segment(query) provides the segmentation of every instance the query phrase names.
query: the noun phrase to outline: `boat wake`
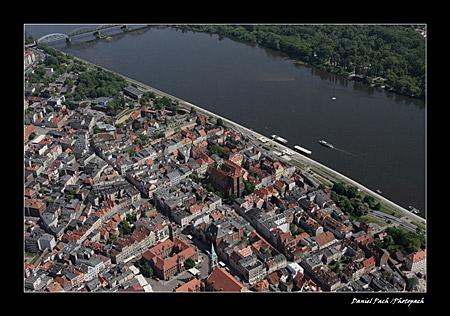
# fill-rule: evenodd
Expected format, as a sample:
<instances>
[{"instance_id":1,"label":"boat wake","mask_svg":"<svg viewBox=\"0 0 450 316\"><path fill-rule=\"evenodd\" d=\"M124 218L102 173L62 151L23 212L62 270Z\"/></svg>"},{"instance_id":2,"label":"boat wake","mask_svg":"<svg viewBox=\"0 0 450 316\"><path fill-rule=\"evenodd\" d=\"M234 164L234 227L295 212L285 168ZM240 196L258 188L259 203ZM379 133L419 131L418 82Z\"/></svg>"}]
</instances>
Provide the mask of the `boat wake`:
<instances>
[{"instance_id":1,"label":"boat wake","mask_svg":"<svg viewBox=\"0 0 450 316\"><path fill-rule=\"evenodd\" d=\"M338 151L357 158L362 158L361 156L354 153L350 152L346 150L335 147L333 148Z\"/></svg>"}]
</instances>

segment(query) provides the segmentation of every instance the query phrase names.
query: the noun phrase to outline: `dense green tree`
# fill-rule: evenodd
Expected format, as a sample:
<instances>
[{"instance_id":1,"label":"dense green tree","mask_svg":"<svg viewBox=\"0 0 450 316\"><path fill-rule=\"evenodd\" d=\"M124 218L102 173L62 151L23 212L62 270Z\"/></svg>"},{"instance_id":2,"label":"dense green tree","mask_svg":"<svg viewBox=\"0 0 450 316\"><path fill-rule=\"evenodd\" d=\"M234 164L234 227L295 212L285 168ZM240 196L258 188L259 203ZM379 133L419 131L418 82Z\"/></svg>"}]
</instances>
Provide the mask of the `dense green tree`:
<instances>
[{"instance_id":1,"label":"dense green tree","mask_svg":"<svg viewBox=\"0 0 450 316\"><path fill-rule=\"evenodd\" d=\"M154 104L157 109L162 109L170 107L172 104L172 100L169 98L165 96L158 98L155 99Z\"/></svg>"},{"instance_id":2,"label":"dense green tree","mask_svg":"<svg viewBox=\"0 0 450 316\"><path fill-rule=\"evenodd\" d=\"M425 41L419 33L415 31L413 27L400 25L239 25L184 25L179 27L185 30L189 30L219 34L237 40L242 40L286 53L292 58L296 58L320 68L334 73L347 75L353 72L358 75L366 76L365 81L370 83L373 77L381 77L386 79L386 85L400 93L413 96L424 97L425 87Z\"/></svg>"},{"instance_id":3,"label":"dense green tree","mask_svg":"<svg viewBox=\"0 0 450 316\"><path fill-rule=\"evenodd\" d=\"M244 184L245 188L244 191L244 195L247 195L253 193L255 189L255 185L252 183L246 180L244 180Z\"/></svg>"},{"instance_id":4,"label":"dense green tree","mask_svg":"<svg viewBox=\"0 0 450 316\"><path fill-rule=\"evenodd\" d=\"M26 45L30 44L34 42L34 40L33 36L29 35L28 34L25 38L25 43Z\"/></svg>"},{"instance_id":5,"label":"dense green tree","mask_svg":"<svg viewBox=\"0 0 450 316\"><path fill-rule=\"evenodd\" d=\"M208 144L207 150L208 148L208 154L211 155L215 154L222 158L225 158L226 154L225 153L225 149L224 151L223 147L213 144Z\"/></svg>"},{"instance_id":6,"label":"dense green tree","mask_svg":"<svg viewBox=\"0 0 450 316\"><path fill-rule=\"evenodd\" d=\"M354 208L350 201L347 197L344 196L343 195L339 201L339 206L344 212L349 213L353 213L354 209Z\"/></svg>"},{"instance_id":7,"label":"dense green tree","mask_svg":"<svg viewBox=\"0 0 450 316\"><path fill-rule=\"evenodd\" d=\"M122 235L130 235L133 231L133 229L130 224L127 220L123 220L119 225L119 230Z\"/></svg>"},{"instance_id":8,"label":"dense green tree","mask_svg":"<svg viewBox=\"0 0 450 316\"><path fill-rule=\"evenodd\" d=\"M141 259L134 264L140 271L143 276L147 278L151 278L154 274L154 272L148 261L144 260L146 259Z\"/></svg>"},{"instance_id":9,"label":"dense green tree","mask_svg":"<svg viewBox=\"0 0 450 316\"><path fill-rule=\"evenodd\" d=\"M125 106L126 102L125 103L125 98L122 96L116 96L114 99L109 101L107 105L108 109L108 113L113 116L118 114Z\"/></svg>"},{"instance_id":10,"label":"dense green tree","mask_svg":"<svg viewBox=\"0 0 450 316\"><path fill-rule=\"evenodd\" d=\"M216 122L216 126L221 127L225 126L224 125L223 119L219 118L217 118Z\"/></svg>"},{"instance_id":11,"label":"dense green tree","mask_svg":"<svg viewBox=\"0 0 450 316\"><path fill-rule=\"evenodd\" d=\"M45 65L50 66L55 66L59 65L59 60L55 57L51 55L47 55L46 59L45 60Z\"/></svg>"},{"instance_id":12,"label":"dense green tree","mask_svg":"<svg viewBox=\"0 0 450 316\"><path fill-rule=\"evenodd\" d=\"M135 143L143 147L147 146L150 141L150 137L147 135L141 134L136 138Z\"/></svg>"},{"instance_id":13,"label":"dense green tree","mask_svg":"<svg viewBox=\"0 0 450 316\"><path fill-rule=\"evenodd\" d=\"M185 268L188 269L194 268L196 266L195 262L192 258L188 258L190 259L187 259L184 263Z\"/></svg>"},{"instance_id":14,"label":"dense green tree","mask_svg":"<svg viewBox=\"0 0 450 316\"><path fill-rule=\"evenodd\" d=\"M334 182L332 189L336 194L341 195L346 195L346 188L344 183L341 182L337 183L339 182L335 183Z\"/></svg>"},{"instance_id":15,"label":"dense green tree","mask_svg":"<svg viewBox=\"0 0 450 316\"><path fill-rule=\"evenodd\" d=\"M370 195L367 195L363 198L363 202L368 204L370 208L373 208L374 207L376 203L375 199L371 196Z\"/></svg>"},{"instance_id":16,"label":"dense green tree","mask_svg":"<svg viewBox=\"0 0 450 316\"><path fill-rule=\"evenodd\" d=\"M29 141L33 140L36 136L36 134L37 133L33 132L29 135L28 139Z\"/></svg>"},{"instance_id":17,"label":"dense green tree","mask_svg":"<svg viewBox=\"0 0 450 316\"><path fill-rule=\"evenodd\" d=\"M349 186L346 191L346 196L351 199L351 198L355 198L356 197L358 192L356 187L350 186Z\"/></svg>"},{"instance_id":18,"label":"dense green tree","mask_svg":"<svg viewBox=\"0 0 450 316\"><path fill-rule=\"evenodd\" d=\"M107 244L111 244L115 242L117 240L117 236L115 235L111 235L108 240L107 243Z\"/></svg>"},{"instance_id":19,"label":"dense green tree","mask_svg":"<svg viewBox=\"0 0 450 316\"><path fill-rule=\"evenodd\" d=\"M156 97L155 93L151 91L148 91L143 94L143 98L152 99L154 99Z\"/></svg>"},{"instance_id":20,"label":"dense green tree","mask_svg":"<svg viewBox=\"0 0 450 316\"><path fill-rule=\"evenodd\" d=\"M334 272L338 274L341 270L341 266L339 261L337 261L333 260L329 265L330 269Z\"/></svg>"},{"instance_id":21,"label":"dense green tree","mask_svg":"<svg viewBox=\"0 0 450 316\"><path fill-rule=\"evenodd\" d=\"M229 195L228 200L230 204L233 204L234 203L236 199L236 195L232 193L233 194Z\"/></svg>"},{"instance_id":22,"label":"dense green tree","mask_svg":"<svg viewBox=\"0 0 450 316\"><path fill-rule=\"evenodd\" d=\"M391 227L386 228L387 237L386 235L385 240L388 236L392 237L384 241L384 245L388 249L393 246L397 246L408 254L425 248L425 239L424 235L419 234L407 231L401 228Z\"/></svg>"},{"instance_id":23,"label":"dense green tree","mask_svg":"<svg viewBox=\"0 0 450 316\"><path fill-rule=\"evenodd\" d=\"M150 99L154 99L156 97L155 93L151 91L146 91L148 92L145 92L139 101L140 104L143 105L147 103Z\"/></svg>"},{"instance_id":24,"label":"dense green tree","mask_svg":"<svg viewBox=\"0 0 450 316\"><path fill-rule=\"evenodd\" d=\"M112 73L102 70L95 69L97 70L89 70L81 73L78 78L74 98L79 100L84 98L111 97L117 97L120 91L127 86L126 81L121 77Z\"/></svg>"}]
</instances>

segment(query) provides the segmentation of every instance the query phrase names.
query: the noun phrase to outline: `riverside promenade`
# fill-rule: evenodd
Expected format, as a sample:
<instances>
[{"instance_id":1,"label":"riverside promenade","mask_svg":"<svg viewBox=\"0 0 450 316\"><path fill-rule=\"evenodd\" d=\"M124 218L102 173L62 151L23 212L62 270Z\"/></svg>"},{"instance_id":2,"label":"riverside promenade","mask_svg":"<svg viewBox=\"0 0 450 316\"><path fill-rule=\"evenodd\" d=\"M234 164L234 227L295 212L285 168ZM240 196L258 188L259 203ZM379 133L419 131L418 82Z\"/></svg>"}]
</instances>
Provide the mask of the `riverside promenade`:
<instances>
[{"instance_id":1,"label":"riverside promenade","mask_svg":"<svg viewBox=\"0 0 450 316\"><path fill-rule=\"evenodd\" d=\"M283 150L292 150L292 149L279 143L274 141L268 137L252 130L226 118L174 96L133 79L127 77L121 74L106 68L97 65L77 57L70 55L71 57L94 67L100 68L115 74L123 78L131 84L145 91L151 91L160 96L165 96L178 101L180 106L188 109L193 108L199 113L216 118L221 118L226 125L239 131L243 134L255 138L256 140L262 137L269 138L268 142L274 147ZM325 173L335 181L341 181L353 185L363 192L377 199L383 204L401 213L402 219L412 222L417 222L422 224L426 224L426 219L411 212L397 204L348 177L312 159L301 154L295 153L294 155L294 159L305 164L311 168L312 170L317 169L318 173ZM426 209L425 211L425 218L426 216Z\"/></svg>"}]
</instances>

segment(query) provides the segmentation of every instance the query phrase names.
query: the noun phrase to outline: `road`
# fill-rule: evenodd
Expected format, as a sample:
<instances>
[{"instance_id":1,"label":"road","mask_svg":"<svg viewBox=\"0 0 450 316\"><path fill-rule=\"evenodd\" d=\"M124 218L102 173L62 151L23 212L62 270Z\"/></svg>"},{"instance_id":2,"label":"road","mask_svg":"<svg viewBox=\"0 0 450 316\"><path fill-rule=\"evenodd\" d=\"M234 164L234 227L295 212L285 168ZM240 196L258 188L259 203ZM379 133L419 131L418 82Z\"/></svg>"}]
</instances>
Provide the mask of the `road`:
<instances>
[{"instance_id":1,"label":"road","mask_svg":"<svg viewBox=\"0 0 450 316\"><path fill-rule=\"evenodd\" d=\"M367 194L372 196L387 205L402 213L402 216L412 221L416 221L420 223L426 223L426 219L412 213L406 209L364 186L356 181L320 163L310 158L300 154L296 153L293 155L294 159L328 174L338 181L346 182L356 187ZM220 118L229 126L239 131L245 135L257 139L261 137L270 138L268 137L221 116L174 96L147 85L118 73L76 57L74 58L77 59L95 67L98 67L122 77L130 83L135 85L139 88L151 91L159 95L168 97L178 101L180 106L183 106L187 108L194 108L198 112L213 117ZM282 150L294 150L270 139L267 141L273 146Z\"/></svg>"},{"instance_id":2,"label":"road","mask_svg":"<svg viewBox=\"0 0 450 316\"><path fill-rule=\"evenodd\" d=\"M393 223L397 226L400 226L405 229L412 232L416 232L417 226L405 220L400 219L394 216L393 216L379 211L373 210L375 211L371 211L371 215L372 215L381 219L385 221L389 221Z\"/></svg>"}]
</instances>

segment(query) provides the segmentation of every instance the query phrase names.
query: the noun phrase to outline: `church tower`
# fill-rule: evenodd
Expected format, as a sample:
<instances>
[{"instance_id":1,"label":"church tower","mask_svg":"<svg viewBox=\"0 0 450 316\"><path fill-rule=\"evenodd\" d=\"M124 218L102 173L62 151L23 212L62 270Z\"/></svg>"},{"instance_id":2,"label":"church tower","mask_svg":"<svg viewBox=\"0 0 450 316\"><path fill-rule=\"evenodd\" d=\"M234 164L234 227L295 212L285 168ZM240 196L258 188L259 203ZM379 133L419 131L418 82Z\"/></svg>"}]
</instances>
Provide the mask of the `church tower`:
<instances>
[{"instance_id":1,"label":"church tower","mask_svg":"<svg viewBox=\"0 0 450 316\"><path fill-rule=\"evenodd\" d=\"M210 260L210 274L218 265L218 257L214 249L214 245L215 244L211 243Z\"/></svg>"}]
</instances>

